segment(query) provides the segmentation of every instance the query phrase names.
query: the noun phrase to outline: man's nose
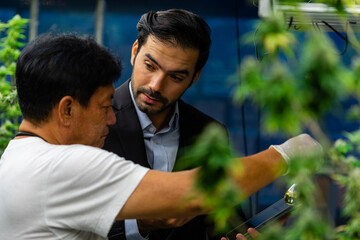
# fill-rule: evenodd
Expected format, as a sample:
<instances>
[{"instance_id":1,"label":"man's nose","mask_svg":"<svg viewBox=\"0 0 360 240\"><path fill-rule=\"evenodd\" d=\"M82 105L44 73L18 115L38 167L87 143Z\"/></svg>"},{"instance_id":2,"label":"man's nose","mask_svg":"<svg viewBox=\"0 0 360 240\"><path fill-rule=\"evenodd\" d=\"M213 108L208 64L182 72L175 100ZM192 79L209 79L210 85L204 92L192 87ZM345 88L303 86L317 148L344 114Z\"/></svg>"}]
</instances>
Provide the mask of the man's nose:
<instances>
[{"instance_id":1,"label":"man's nose","mask_svg":"<svg viewBox=\"0 0 360 240\"><path fill-rule=\"evenodd\" d=\"M156 74L152 77L152 78L150 82L149 87L150 88L154 91L160 91L162 89L165 79L166 75L164 73L160 72Z\"/></svg>"},{"instance_id":2,"label":"man's nose","mask_svg":"<svg viewBox=\"0 0 360 240\"><path fill-rule=\"evenodd\" d=\"M116 117L114 113L112 106L108 112L107 121L107 125L112 125L116 123Z\"/></svg>"}]
</instances>

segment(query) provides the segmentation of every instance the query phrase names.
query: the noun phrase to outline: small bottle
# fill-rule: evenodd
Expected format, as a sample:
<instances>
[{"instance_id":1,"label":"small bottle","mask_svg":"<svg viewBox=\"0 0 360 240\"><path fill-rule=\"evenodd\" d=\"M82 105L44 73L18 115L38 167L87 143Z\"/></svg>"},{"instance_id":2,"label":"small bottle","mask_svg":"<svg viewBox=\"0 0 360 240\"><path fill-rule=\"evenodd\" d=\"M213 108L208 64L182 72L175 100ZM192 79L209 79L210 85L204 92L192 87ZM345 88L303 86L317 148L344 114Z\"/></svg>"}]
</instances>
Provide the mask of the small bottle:
<instances>
[{"instance_id":1,"label":"small bottle","mask_svg":"<svg viewBox=\"0 0 360 240\"><path fill-rule=\"evenodd\" d=\"M284 196L284 201L289 205L293 205L295 204L296 192L295 193L294 189L296 185L297 184L293 184L286 192Z\"/></svg>"}]
</instances>

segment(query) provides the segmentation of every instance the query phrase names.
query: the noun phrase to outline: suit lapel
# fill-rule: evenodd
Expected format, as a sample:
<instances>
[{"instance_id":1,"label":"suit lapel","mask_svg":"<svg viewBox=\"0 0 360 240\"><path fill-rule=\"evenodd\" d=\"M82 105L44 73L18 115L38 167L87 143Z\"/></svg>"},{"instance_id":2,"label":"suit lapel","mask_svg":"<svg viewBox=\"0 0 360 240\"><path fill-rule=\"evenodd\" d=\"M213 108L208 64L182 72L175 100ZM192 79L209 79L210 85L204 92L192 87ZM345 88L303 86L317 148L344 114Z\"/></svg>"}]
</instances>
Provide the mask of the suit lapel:
<instances>
[{"instance_id":1,"label":"suit lapel","mask_svg":"<svg viewBox=\"0 0 360 240\"><path fill-rule=\"evenodd\" d=\"M178 167L178 165L181 161L181 156L185 155L187 151L187 148L192 144L192 140L194 136L193 132L193 124L191 124L191 120L192 118L189 114L186 108L186 106L182 100L178 100L179 106L179 127L180 135L179 146L176 158L175 166L174 167L174 171L182 170Z\"/></svg>"},{"instance_id":2,"label":"suit lapel","mask_svg":"<svg viewBox=\"0 0 360 240\"><path fill-rule=\"evenodd\" d=\"M114 99L114 103L115 115L116 115L118 128L116 128L117 134L120 141L121 146L123 146L124 156L127 159L146 167L150 167L147 160L143 134L140 123L138 119L134 105L131 99L131 96L129 90L129 80L116 90L116 99Z\"/></svg>"}]
</instances>

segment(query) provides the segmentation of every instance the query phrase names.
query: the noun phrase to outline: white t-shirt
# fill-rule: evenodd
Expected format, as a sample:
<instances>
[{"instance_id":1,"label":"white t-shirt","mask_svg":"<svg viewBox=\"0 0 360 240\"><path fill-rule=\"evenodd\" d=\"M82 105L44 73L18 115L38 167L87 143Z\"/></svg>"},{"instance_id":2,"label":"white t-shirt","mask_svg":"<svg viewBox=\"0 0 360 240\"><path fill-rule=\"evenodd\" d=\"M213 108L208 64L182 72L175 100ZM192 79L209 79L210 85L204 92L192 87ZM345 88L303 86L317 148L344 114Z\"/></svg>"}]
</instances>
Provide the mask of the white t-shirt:
<instances>
[{"instance_id":1,"label":"white t-shirt","mask_svg":"<svg viewBox=\"0 0 360 240\"><path fill-rule=\"evenodd\" d=\"M147 168L137 165L114 154L101 149L82 145L52 145L35 136L11 141L0 159L0 240L27 239L105 239L112 224L119 211L147 172Z\"/></svg>"}]
</instances>

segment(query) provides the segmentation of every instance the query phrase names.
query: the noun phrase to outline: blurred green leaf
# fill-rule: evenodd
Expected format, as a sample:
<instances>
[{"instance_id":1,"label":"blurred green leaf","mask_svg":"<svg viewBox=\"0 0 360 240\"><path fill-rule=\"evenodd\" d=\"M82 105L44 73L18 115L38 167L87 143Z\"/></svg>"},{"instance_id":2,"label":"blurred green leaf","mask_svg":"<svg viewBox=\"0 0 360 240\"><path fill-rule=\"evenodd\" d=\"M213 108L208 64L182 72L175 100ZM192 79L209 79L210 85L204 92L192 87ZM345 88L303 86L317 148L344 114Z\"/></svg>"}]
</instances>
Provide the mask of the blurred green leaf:
<instances>
[{"instance_id":1,"label":"blurred green leaf","mask_svg":"<svg viewBox=\"0 0 360 240\"><path fill-rule=\"evenodd\" d=\"M196 183L196 187L205 194L205 206L210 209L216 209L209 216L214 220L216 224L215 226L217 231L223 231L227 227L227 221L234 213L234 206L243 200L241 193L234 182L228 178L229 172L235 165L234 159L232 155L228 140L228 136L225 129L218 124L209 124L193 145L187 149L186 154L179 159L177 165L177 170L182 169L186 169L201 166Z\"/></svg>"},{"instance_id":2,"label":"blurred green leaf","mask_svg":"<svg viewBox=\"0 0 360 240\"><path fill-rule=\"evenodd\" d=\"M15 75L16 61L20 53L20 49L18 49L26 44L21 41L26 38L24 34L28 20L22 18L18 15L16 15L6 23L0 22L0 36L3 36L0 40L0 156L3 152L3 151L18 129L19 121L21 114L20 108L17 102L17 96L15 86Z\"/></svg>"},{"instance_id":3,"label":"blurred green leaf","mask_svg":"<svg viewBox=\"0 0 360 240\"><path fill-rule=\"evenodd\" d=\"M242 103L247 100L251 101L262 109L262 128L268 133L279 133L291 136L304 131L310 131L323 145L326 155L325 162L318 159L295 159L290 162L289 171L284 180L289 184L296 183L297 200L298 204L293 213L294 222L285 228L278 225L264 229L259 239L286 239L290 240L299 239L359 239L360 233L360 206L355 199L360 199L360 130L349 133L344 133L342 138L332 142L320 123L322 118L336 109L341 109L343 101L353 97L357 101L347 114L358 122L360 118L360 60L359 56L353 59L350 67L344 65L336 47L327 34L303 28L305 37L298 47L296 37L293 32L288 31L282 13L263 19L256 30L246 39L255 41L257 49L263 49L263 57L257 61L255 57L245 57L239 70L239 82L234 95L234 101ZM331 220L319 207L322 189L315 183L316 175L320 173L325 174L346 190L342 212L349 220L345 225L335 229ZM360 1L342 0L314 0L313 2L324 3L336 9L341 19L346 7L354 8ZM279 1L289 4L305 3L300 0Z\"/></svg>"}]
</instances>

